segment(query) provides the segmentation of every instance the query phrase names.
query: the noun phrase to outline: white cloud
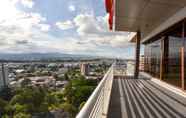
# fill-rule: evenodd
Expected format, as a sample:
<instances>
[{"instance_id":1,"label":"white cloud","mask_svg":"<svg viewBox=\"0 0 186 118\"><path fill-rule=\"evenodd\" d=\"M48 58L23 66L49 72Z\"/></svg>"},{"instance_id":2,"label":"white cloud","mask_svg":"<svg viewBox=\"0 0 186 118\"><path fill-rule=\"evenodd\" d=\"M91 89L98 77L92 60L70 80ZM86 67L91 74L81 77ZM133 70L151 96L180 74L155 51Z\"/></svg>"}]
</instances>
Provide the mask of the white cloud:
<instances>
[{"instance_id":1,"label":"white cloud","mask_svg":"<svg viewBox=\"0 0 186 118\"><path fill-rule=\"evenodd\" d=\"M31 8L35 5L34 4L33 0L21 0L20 3L21 1L22 5L26 7Z\"/></svg>"},{"instance_id":2,"label":"white cloud","mask_svg":"<svg viewBox=\"0 0 186 118\"><path fill-rule=\"evenodd\" d=\"M50 25L46 24L39 24L41 31L42 31L46 32L50 30Z\"/></svg>"},{"instance_id":3,"label":"white cloud","mask_svg":"<svg viewBox=\"0 0 186 118\"><path fill-rule=\"evenodd\" d=\"M73 21L77 28L77 32L81 38L81 39L85 39L85 42L84 40L80 40L79 42L88 43L93 43L98 46L103 46L118 47L122 48L126 47L131 46L131 43L129 41L135 34L136 33L122 32L112 32L108 30L108 26L107 21L108 15L95 17L96 16L85 14L81 14L77 16L76 16Z\"/></svg>"},{"instance_id":4,"label":"white cloud","mask_svg":"<svg viewBox=\"0 0 186 118\"><path fill-rule=\"evenodd\" d=\"M0 51L13 52L62 52L76 54L80 54L101 55L112 56L125 55L122 50L132 45L127 41L135 34L124 33L118 32L116 33L108 31L108 27L107 20L108 15L104 16L96 16L88 14L80 14L76 16L73 20L69 20L62 22L56 22L55 26L56 25L59 29L64 30L73 29L77 32L76 36L56 37L47 32L51 29L49 24L45 24L47 19L38 13L27 13L18 11L10 5L10 9L5 9L2 11L10 10L6 12L9 13L6 17L0 17L0 42L1 48L0 46ZM6 4L9 6L9 3Z\"/></svg>"},{"instance_id":5,"label":"white cloud","mask_svg":"<svg viewBox=\"0 0 186 118\"><path fill-rule=\"evenodd\" d=\"M72 12L76 10L76 7L73 5L69 5L68 9L70 10L68 11L72 11Z\"/></svg>"},{"instance_id":6,"label":"white cloud","mask_svg":"<svg viewBox=\"0 0 186 118\"><path fill-rule=\"evenodd\" d=\"M4 47L0 48L2 49L7 49L10 51L14 51L19 52L23 51L24 52L32 52L36 51L41 52L61 52L75 54L86 54L90 55L109 56L117 57L121 56L125 57L125 56L129 57L127 52L125 53L125 49L132 46L132 45L133 44L129 43L129 39L135 34L126 32L125 33L117 32L112 32L108 31L105 21L106 16L102 17L101 16L97 17L85 14L85 15L82 14L75 17L73 21L59 22L55 24L61 29L64 30L69 29L75 27L78 34L78 36L72 36L62 37L55 37L47 33L42 31L46 31L51 28L46 25L46 26L40 22L47 20L41 16L37 14L34 15L28 14L23 18L29 19L33 19L31 20L27 20L30 22L27 22L30 30L24 30L26 29L21 27L15 28L11 27L8 29L7 25L5 30L2 32L0 32L0 39L4 37L5 37L6 41L4 39L4 42L0 41L0 43L4 44ZM39 30L43 28L40 27L44 27L43 30ZM36 30L37 26L38 27L40 28Z\"/></svg>"},{"instance_id":7,"label":"white cloud","mask_svg":"<svg viewBox=\"0 0 186 118\"><path fill-rule=\"evenodd\" d=\"M102 31L102 29L99 25L99 24L96 20L94 16L86 14L81 14L79 15L74 18L74 22L77 27L77 32L81 35L83 35L93 33L100 33L98 32Z\"/></svg>"},{"instance_id":8,"label":"white cloud","mask_svg":"<svg viewBox=\"0 0 186 118\"><path fill-rule=\"evenodd\" d=\"M50 26L49 25L44 23L46 20L46 18L37 13L32 13L18 12L15 16L14 18L10 19L3 20L0 24L1 26L8 27L18 27L23 29L24 30L32 30L32 28L38 28L44 31L49 30L50 28Z\"/></svg>"},{"instance_id":9,"label":"white cloud","mask_svg":"<svg viewBox=\"0 0 186 118\"><path fill-rule=\"evenodd\" d=\"M64 22L56 22L56 26L60 29L63 30L67 30L73 28L74 26L73 22L69 20L68 20Z\"/></svg>"}]
</instances>

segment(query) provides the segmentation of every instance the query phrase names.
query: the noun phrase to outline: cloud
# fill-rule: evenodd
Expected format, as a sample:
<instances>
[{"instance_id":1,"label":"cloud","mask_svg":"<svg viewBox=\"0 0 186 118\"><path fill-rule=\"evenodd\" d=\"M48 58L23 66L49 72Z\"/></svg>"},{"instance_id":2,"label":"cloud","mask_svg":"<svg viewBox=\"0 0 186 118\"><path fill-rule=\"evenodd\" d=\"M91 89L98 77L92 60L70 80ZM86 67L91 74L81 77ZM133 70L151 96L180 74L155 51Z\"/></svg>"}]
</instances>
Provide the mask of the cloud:
<instances>
[{"instance_id":1,"label":"cloud","mask_svg":"<svg viewBox=\"0 0 186 118\"><path fill-rule=\"evenodd\" d=\"M107 24L105 18L108 16L101 16L97 17L90 15L85 14L81 14L75 17L73 21L59 22L55 24L61 29L64 30L75 28L74 29L77 33L76 37L71 35L63 37L56 37L48 33L41 30L41 26L44 27L46 26L41 23L47 20L40 15L31 13L33 14L25 14L24 17L19 17L22 19L16 20L19 22L19 20L27 21L28 28L20 27L19 23L17 25L5 26L0 28L0 39L2 35L4 42L0 41L5 45L0 51L6 50L14 52L52 52L59 52L75 54L81 54L94 55L114 57L120 57L118 56L124 57L128 57L128 51L122 51L132 47L134 44L129 43L129 39L135 34L126 32L125 33L119 32L112 32L107 30ZM46 32L48 29L46 27Z\"/></svg>"},{"instance_id":2,"label":"cloud","mask_svg":"<svg viewBox=\"0 0 186 118\"><path fill-rule=\"evenodd\" d=\"M4 26L5 30L6 29L9 27L19 28L23 30L32 30L32 28L37 28L43 31L48 31L50 29L50 25L48 24L43 23L46 21L46 18L42 16L38 13L32 13L18 12L14 18L10 19L3 20L0 24L0 26Z\"/></svg>"},{"instance_id":3,"label":"cloud","mask_svg":"<svg viewBox=\"0 0 186 118\"><path fill-rule=\"evenodd\" d=\"M24 45L25 45L29 43L28 40L19 40L15 42L16 44L21 45L19 44Z\"/></svg>"},{"instance_id":4,"label":"cloud","mask_svg":"<svg viewBox=\"0 0 186 118\"><path fill-rule=\"evenodd\" d=\"M108 30L108 26L107 21L108 15L102 16L96 16L93 14L81 13L76 16L71 20L63 21L56 22L55 24L59 29L63 30L67 30L72 29L68 33L70 35L61 36L57 37L50 32L52 30L51 25L47 24L47 19L38 13L29 13L21 11L15 11L12 7L11 14L5 17L2 17L7 19L0 19L0 51L7 52L21 53L26 52L59 52L75 54L100 55L98 56L111 56L116 57L120 56L125 57L125 56L129 57L127 53L131 51L124 51L132 47L130 46L134 46L130 43L129 44L129 40L135 33L121 32L113 32ZM73 37L71 34L73 30ZM34 6L30 5L30 8ZM73 12L73 7L71 9ZM14 10L14 15L12 12Z\"/></svg>"},{"instance_id":5,"label":"cloud","mask_svg":"<svg viewBox=\"0 0 186 118\"><path fill-rule=\"evenodd\" d=\"M74 18L74 22L77 27L77 32L81 35L83 35L92 33L96 34L94 33L99 33L102 29L103 28L99 27L99 25L94 16L86 14L81 14L79 15Z\"/></svg>"},{"instance_id":6,"label":"cloud","mask_svg":"<svg viewBox=\"0 0 186 118\"><path fill-rule=\"evenodd\" d=\"M1 20L0 18L0 42L1 48L0 46L0 51L7 52L15 52L13 53L22 52L28 52L39 51L37 52L44 51L49 51L53 49L51 49L47 50L46 46L41 46L37 40L43 41L41 40L49 39L47 38L47 34L44 38L43 35L44 33L50 30L50 25L45 23L48 20L40 14L38 13L33 13L31 12L29 13L21 11L15 11L13 15L6 17L3 19Z\"/></svg>"},{"instance_id":7,"label":"cloud","mask_svg":"<svg viewBox=\"0 0 186 118\"><path fill-rule=\"evenodd\" d=\"M42 31L46 32L50 30L50 25L46 24L39 24L39 26L41 30Z\"/></svg>"},{"instance_id":8,"label":"cloud","mask_svg":"<svg viewBox=\"0 0 186 118\"><path fill-rule=\"evenodd\" d=\"M56 26L60 29L63 30L67 30L73 28L74 26L73 22L69 20L68 20L64 22L56 22Z\"/></svg>"},{"instance_id":9,"label":"cloud","mask_svg":"<svg viewBox=\"0 0 186 118\"><path fill-rule=\"evenodd\" d=\"M21 4L25 7L31 8L35 5L34 4L33 0L20 0Z\"/></svg>"},{"instance_id":10,"label":"cloud","mask_svg":"<svg viewBox=\"0 0 186 118\"><path fill-rule=\"evenodd\" d=\"M132 45L129 41L135 34L136 33L122 32L114 32L107 30L109 29L108 26L107 21L108 15L95 17L96 16L85 14L80 14L76 16L73 21L76 27L76 30L80 37L79 44L91 43L96 45L97 46L105 46L113 48L124 48L128 47Z\"/></svg>"},{"instance_id":11,"label":"cloud","mask_svg":"<svg viewBox=\"0 0 186 118\"><path fill-rule=\"evenodd\" d=\"M68 9L70 10L68 11L72 11L72 12L76 10L76 7L73 5L69 5Z\"/></svg>"},{"instance_id":12,"label":"cloud","mask_svg":"<svg viewBox=\"0 0 186 118\"><path fill-rule=\"evenodd\" d=\"M113 32L108 30L108 25L107 21L108 15L102 16L96 16L88 14L79 14L72 20L67 22L69 23L66 24L74 24L72 25L74 26L69 28L74 28L78 35L76 37L72 37L70 36L63 40L65 41L60 43L64 45L61 47L61 45L55 44L54 43L55 47L60 47L62 48L66 51L72 53L76 52L81 53L86 53L98 55L103 55L112 56L116 57L125 55L129 56L128 52L131 53L133 44L128 41L135 35L135 33L125 32ZM122 50L128 50L126 49L130 49L131 50L126 52ZM62 29L65 30L65 28Z\"/></svg>"}]
</instances>

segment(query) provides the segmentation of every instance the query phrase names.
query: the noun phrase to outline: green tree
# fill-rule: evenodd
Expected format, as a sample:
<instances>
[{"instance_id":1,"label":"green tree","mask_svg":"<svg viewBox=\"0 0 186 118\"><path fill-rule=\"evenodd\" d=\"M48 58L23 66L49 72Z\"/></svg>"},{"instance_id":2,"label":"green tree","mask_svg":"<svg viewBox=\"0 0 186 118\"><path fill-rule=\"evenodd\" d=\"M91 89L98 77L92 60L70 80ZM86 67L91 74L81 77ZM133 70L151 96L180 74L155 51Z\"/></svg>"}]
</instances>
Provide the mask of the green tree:
<instances>
[{"instance_id":1,"label":"green tree","mask_svg":"<svg viewBox=\"0 0 186 118\"><path fill-rule=\"evenodd\" d=\"M27 112L31 113L34 112L46 112L47 110L47 106L46 109L42 109L45 108L42 106L47 105L43 103L45 99L46 95L46 91L40 88L24 88L18 92L19 93L15 95L10 102L11 105L19 104L22 105L26 105L27 107L25 108Z\"/></svg>"},{"instance_id":2,"label":"green tree","mask_svg":"<svg viewBox=\"0 0 186 118\"><path fill-rule=\"evenodd\" d=\"M10 117L6 114L1 117L3 118L8 118Z\"/></svg>"},{"instance_id":3,"label":"green tree","mask_svg":"<svg viewBox=\"0 0 186 118\"><path fill-rule=\"evenodd\" d=\"M60 105L60 109L61 108L65 111L69 113L70 113L70 117L73 118L74 118L77 112L77 108L71 104L66 102L66 103Z\"/></svg>"},{"instance_id":4,"label":"green tree","mask_svg":"<svg viewBox=\"0 0 186 118\"><path fill-rule=\"evenodd\" d=\"M20 113L24 112L25 113L27 109L27 106L25 105L15 104L13 107L15 111L15 113Z\"/></svg>"},{"instance_id":5,"label":"green tree","mask_svg":"<svg viewBox=\"0 0 186 118\"><path fill-rule=\"evenodd\" d=\"M23 78L25 79L21 82L21 87L28 87L26 86L31 85L31 80L27 78Z\"/></svg>"},{"instance_id":6,"label":"green tree","mask_svg":"<svg viewBox=\"0 0 186 118\"><path fill-rule=\"evenodd\" d=\"M66 73L65 72L64 77L65 80L69 80L68 74Z\"/></svg>"},{"instance_id":7,"label":"green tree","mask_svg":"<svg viewBox=\"0 0 186 118\"><path fill-rule=\"evenodd\" d=\"M78 76L78 78L71 80L69 83L65 88L64 93L65 99L65 103L66 103L70 104L76 108L76 112L77 111L81 108L84 101L87 101L88 98L91 94L95 88L97 84L97 82L95 81L90 80L86 80L83 76L79 75L81 76Z\"/></svg>"},{"instance_id":8,"label":"green tree","mask_svg":"<svg viewBox=\"0 0 186 118\"><path fill-rule=\"evenodd\" d=\"M30 114L22 113L17 113L19 114L15 114L13 118L31 118L31 115Z\"/></svg>"},{"instance_id":9,"label":"green tree","mask_svg":"<svg viewBox=\"0 0 186 118\"><path fill-rule=\"evenodd\" d=\"M8 103L6 103L8 102L0 98L0 115L5 113L5 108Z\"/></svg>"}]
</instances>

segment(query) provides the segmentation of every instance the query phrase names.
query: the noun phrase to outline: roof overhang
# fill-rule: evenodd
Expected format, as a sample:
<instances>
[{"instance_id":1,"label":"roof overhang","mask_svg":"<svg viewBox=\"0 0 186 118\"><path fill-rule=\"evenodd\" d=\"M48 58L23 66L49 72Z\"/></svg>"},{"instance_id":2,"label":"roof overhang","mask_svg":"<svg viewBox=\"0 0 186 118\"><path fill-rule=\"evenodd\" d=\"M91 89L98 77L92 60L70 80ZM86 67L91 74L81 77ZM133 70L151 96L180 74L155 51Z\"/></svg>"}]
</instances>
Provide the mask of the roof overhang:
<instances>
[{"instance_id":1,"label":"roof overhang","mask_svg":"<svg viewBox=\"0 0 186 118\"><path fill-rule=\"evenodd\" d=\"M117 31L124 31L135 32L140 31L141 33L142 41L150 39L153 36L161 32L167 28L172 24L173 24L186 17L186 8L184 8L186 5L186 0L114 0L116 1L112 2L112 6L114 6L112 14L114 14L114 17L111 17L114 19L113 23L115 24L109 24L115 27L113 28Z\"/></svg>"}]
</instances>

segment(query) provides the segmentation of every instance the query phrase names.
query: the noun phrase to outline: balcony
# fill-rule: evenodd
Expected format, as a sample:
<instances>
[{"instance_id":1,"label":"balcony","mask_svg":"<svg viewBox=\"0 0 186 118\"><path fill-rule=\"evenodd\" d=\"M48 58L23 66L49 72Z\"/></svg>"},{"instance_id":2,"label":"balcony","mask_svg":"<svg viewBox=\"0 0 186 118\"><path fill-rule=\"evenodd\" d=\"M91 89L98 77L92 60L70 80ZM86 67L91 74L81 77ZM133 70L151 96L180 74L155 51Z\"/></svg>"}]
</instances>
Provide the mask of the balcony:
<instances>
[{"instance_id":1,"label":"balcony","mask_svg":"<svg viewBox=\"0 0 186 118\"><path fill-rule=\"evenodd\" d=\"M158 80L148 77L142 72L137 80L132 76L126 76L122 70L121 72L121 65L113 64L108 71L86 103L79 113L76 117L79 118L136 118L186 118L186 93L170 85Z\"/></svg>"}]
</instances>

